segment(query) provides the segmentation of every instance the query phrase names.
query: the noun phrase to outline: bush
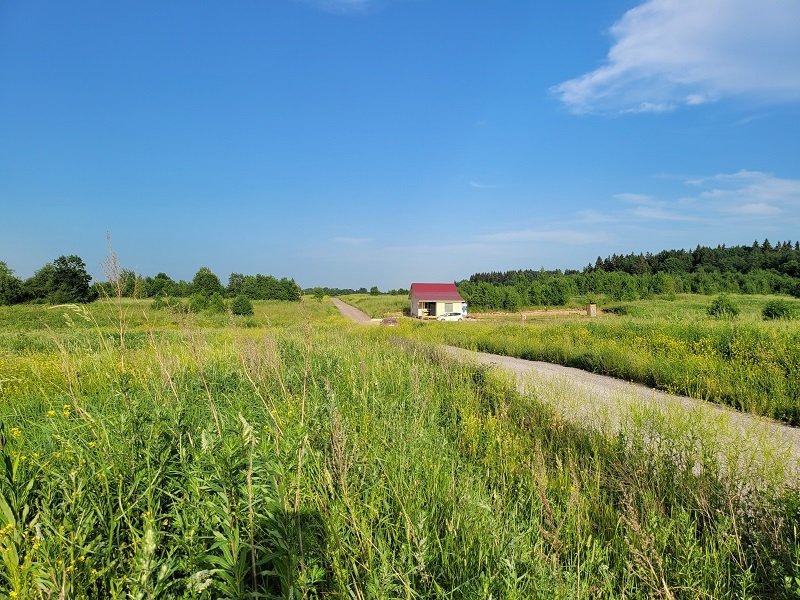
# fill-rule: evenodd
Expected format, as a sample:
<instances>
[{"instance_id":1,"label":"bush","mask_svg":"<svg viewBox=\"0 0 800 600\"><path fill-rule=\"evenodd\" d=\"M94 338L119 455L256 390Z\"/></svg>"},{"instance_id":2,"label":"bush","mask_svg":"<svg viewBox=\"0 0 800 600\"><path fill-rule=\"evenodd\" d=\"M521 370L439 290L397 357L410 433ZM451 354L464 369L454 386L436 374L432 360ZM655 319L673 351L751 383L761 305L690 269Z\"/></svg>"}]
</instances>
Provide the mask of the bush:
<instances>
[{"instance_id":1,"label":"bush","mask_svg":"<svg viewBox=\"0 0 800 600\"><path fill-rule=\"evenodd\" d=\"M152 302L151 307L156 310L167 309L174 313L181 314L186 314L189 310L189 306L178 299L167 296L157 296Z\"/></svg>"},{"instance_id":2,"label":"bush","mask_svg":"<svg viewBox=\"0 0 800 600\"><path fill-rule=\"evenodd\" d=\"M726 294L721 294L715 298L707 310L708 315L717 318L735 318L739 313L739 309Z\"/></svg>"},{"instance_id":3,"label":"bush","mask_svg":"<svg viewBox=\"0 0 800 600\"><path fill-rule=\"evenodd\" d=\"M209 312L214 313L221 313L225 312L226 308L224 300L221 294L215 291L208 299L206 308Z\"/></svg>"},{"instance_id":4,"label":"bush","mask_svg":"<svg viewBox=\"0 0 800 600\"><path fill-rule=\"evenodd\" d=\"M251 301L246 296L240 295L233 299L231 306L231 310L234 315L248 316L254 313Z\"/></svg>"},{"instance_id":5,"label":"bush","mask_svg":"<svg viewBox=\"0 0 800 600\"><path fill-rule=\"evenodd\" d=\"M763 319L768 320L787 319L787 320L795 318L796 314L795 307L790 302L783 300L771 300L763 307L762 314Z\"/></svg>"},{"instance_id":6,"label":"bush","mask_svg":"<svg viewBox=\"0 0 800 600\"><path fill-rule=\"evenodd\" d=\"M210 297L197 293L190 295L189 302L189 307L192 313L197 313L208 308L209 298Z\"/></svg>"}]
</instances>

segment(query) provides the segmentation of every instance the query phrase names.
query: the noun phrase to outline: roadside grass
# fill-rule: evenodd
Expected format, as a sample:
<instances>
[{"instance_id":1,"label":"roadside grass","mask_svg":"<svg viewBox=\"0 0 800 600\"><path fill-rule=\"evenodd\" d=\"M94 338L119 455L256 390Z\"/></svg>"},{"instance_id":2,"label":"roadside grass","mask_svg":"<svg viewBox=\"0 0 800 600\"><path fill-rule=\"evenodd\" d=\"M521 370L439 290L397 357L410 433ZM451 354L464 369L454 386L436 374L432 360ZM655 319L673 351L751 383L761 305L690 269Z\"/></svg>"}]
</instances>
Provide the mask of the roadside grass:
<instances>
[{"instance_id":1,"label":"roadside grass","mask_svg":"<svg viewBox=\"0 0 800 600\"><path fill-rule=\"evenodd\" d=\"M405 322L399 330L416 339L526 359L546 361L613 376L667 391L729 405L745 412L768 416L793 425L800 425L800 324L795 321L762 321L759 310L769 297L752 298L737 296L734 301L741 304L742 312L739 318L729 320L708 318L702 299L682 298L680 302L646 301L617 305L617 313L591 319L584 317L494 321L461 324Z\"/></svg>"},{"instance_id":2,"label":"roadside grass","mask_svg":"<svg viewBox=\"0 0 800 600\"><path fill-rule=\"evenodd\" d=\"M800 593L800 496L786 459L752 460L760 452L737 445L723 448L715 429L689 415L633 410L614 436L564 419L552 406L517 392L512 382L494 370L455 362L430 346L374 328L359 328L342 322L328 302L297 305L259 304L256 315L258 326L158 316L143 303L131 304L145 316L123 334L144 336L136 343L118 342L114 320L101 320L105 306L88 308L97 324L82 330L44 314L50 329L29 325L26 334L52 340L40 348L19 350L4 336L0 346L0 595L18 599L50 597L215 598L219 597L346 598L794 597ZM23 307L23 321L38 322L34 308Z\"/></svg>"},{"instance_id":3,"label":"roadside grass","mask_svg":"<svg viewBox=\"0 0 800 600\"><path fill-rule=\"evenodd\" d=\"M394 317L400 316L408 314L409 306L409 300L407 295L384 295L372 296L368 294L351 294L340 296L341 300L358 308L373 318Z\"/></svg>"}]
</instances>

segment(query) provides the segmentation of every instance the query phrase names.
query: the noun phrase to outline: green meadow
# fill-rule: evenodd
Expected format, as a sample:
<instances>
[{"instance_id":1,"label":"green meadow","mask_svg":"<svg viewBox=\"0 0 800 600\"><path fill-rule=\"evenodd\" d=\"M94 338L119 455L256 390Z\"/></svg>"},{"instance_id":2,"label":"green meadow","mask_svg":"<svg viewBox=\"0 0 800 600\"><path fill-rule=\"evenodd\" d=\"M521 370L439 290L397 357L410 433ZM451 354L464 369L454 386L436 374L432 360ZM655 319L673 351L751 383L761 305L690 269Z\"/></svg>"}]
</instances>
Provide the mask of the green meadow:
<instances>
[{"instance_id":1,"label":"green meadow","mask_svg":"<svg viewBox=\"0 0 800 600\"><path fill-rule=\"evenodd\" d=\"M776 296L733 295L731 299L741 313L734 318L712 318L706 312L714 297L694 295L679 295L676 300L654 299L623 303L600 304L601 314L592 320L586 316L545 311L543 307L531 307L532 313L523 317L524 313L472 313L476 320L463 323L405 322L401 331L415 339L527 359L558 363L637 382L671 392L724 404L749 413L768 416L793 425L800 425L800 320L763 320L761 309ZM783 299L800 314L800 300Z\"/></svg>"},{"instance_id":2,"label":"green meadow","mask_svg":"<svg viewBox=\"0 0 800 600\"><path fill-rule=\"evenodd\" d=\"M691 356L689 375L704 373L710 383L736 377L767 389L773 405L789 407L791 369L797 369L797 327L786 323L764 324L744 313L736 323L713 323L682 299L676 303L637 304L594 320L426 324L406 322L394 329L359 327L344 320L329 301L306 300L300 303L256 302L253 317L175 314L136 300L55 307L28 305L0 308L0 597L16 598L788 598L800 596L800 491L791 474L797 462L748 446L729 448L714 428L688 415L632 410L614 435L572 423L532 395L521 395L502 373L448 359L430 341L535 355L553 345L555 357L606 356L603 371L628 359L644 374L661 358L675 371ZM730 351L749 343L751 380L716 356L726 339ZM773 368L771 381L760 370Z\"/></svg>"}]
</instances>

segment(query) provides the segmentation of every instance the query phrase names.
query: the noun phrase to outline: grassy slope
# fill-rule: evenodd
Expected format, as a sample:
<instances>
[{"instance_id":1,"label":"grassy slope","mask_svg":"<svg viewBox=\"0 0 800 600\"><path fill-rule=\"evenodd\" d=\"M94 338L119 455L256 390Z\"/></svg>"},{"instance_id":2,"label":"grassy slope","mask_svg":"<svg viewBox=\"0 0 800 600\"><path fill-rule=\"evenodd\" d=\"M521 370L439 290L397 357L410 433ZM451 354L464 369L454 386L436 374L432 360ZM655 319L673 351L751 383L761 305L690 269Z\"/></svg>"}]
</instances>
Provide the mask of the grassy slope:
<instances>
[{"instance_id":1,"label":"grassy slope","mask_svg":"<svg viewBox=\"0 0 800 600\"><path fill-rule=\"evenodd\" d=\"M692 597L788 595L800 590L800 549L793 528L798 518L798 492L781 484L780 469L732 450L723 463L712 432L682 416L636 415L619 438L607 439L568 424L531 398L523 398L490 372L450 363L432 351L378 330L345 324L328 302L300 305L258 303L253 321L205 317L197 324L131 302L131 330L121 351L111 306L93 305L88 310L98 327L71 312L24 306L0 310L0 420L2 424L0 459L0 594L24 599L62 592L66 597L241 597L254 592L274 596L467 598L644 597L663 594Z\"/></svg>"}]
</instances>

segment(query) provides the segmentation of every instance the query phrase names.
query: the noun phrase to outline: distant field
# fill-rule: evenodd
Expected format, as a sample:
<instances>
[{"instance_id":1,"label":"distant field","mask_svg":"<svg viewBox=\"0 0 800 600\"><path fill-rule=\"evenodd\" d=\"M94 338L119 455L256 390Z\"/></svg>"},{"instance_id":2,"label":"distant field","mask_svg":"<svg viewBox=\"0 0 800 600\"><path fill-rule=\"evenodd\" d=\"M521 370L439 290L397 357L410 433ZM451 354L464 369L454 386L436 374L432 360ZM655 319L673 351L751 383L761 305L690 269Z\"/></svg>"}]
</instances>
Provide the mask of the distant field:
<instances>
[{"instance_id":1,"label":"distant field","mask_svg":"<svg viewBox=\"0 0 800 600\"><path fill-rule=\"evenodd\" d=\"M620 361L633 338L652 343L649 316L616 316L554 325L423 324L404 319L400 328L358 327L344 320L328 300L301 303L257 302L254 317L188 316L150 309L150 302L97 303L83 307L18 306L0 309L0 598L56 598L491 598L794 597L800 590L799 489L786 475L793 466L760 441L723 449L713 426L683 414L635 411L625 417L618 435L609 437L567 421L534 396L520 396L512 384L490 369L456 363L414 337L490 344L507 338L511 350L528 343L619 352ZM796 331L794 326L742 324L771 342ZM655 327L677 336L689 325L661 317ZM698 348L706 346L706 332L736 328L699 321Z\"/></svg>"},{"instance_id":2,"label":"distant field","mask_svg":"<svg viewBox=\"0 0 800 600\"><path fill-rule=\"evenodd\" d=\"M400 316L408 313L410 301L407 295L383 295L373 296L366 294L353 294L341 296L341 299L349 304L355 306L374 318L379 318L391 316Z\"/></svg>"}]
</instances>

